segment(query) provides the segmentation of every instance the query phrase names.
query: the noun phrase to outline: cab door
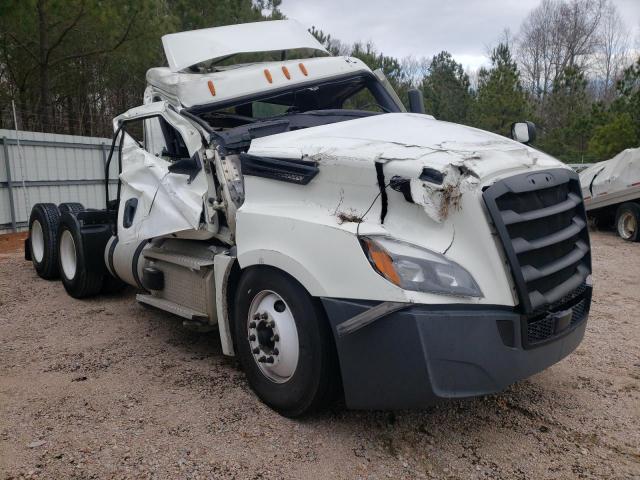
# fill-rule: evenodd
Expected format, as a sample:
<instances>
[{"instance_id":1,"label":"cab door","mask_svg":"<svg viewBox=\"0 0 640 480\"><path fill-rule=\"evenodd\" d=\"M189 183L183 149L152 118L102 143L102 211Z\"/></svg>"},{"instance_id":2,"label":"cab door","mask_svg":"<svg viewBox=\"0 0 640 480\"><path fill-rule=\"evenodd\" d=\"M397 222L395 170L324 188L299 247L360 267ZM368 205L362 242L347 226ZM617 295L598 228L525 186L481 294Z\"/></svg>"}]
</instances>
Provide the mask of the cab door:
<instances>
[{"instance_id":1,"label":"cab door","mask_svg":"<svg viewBox=\"0 0 640 480\"><path fill-rule=\"evenodd\" d=\"M130 110L115 119L121 161L118 188L118 205L117 234L120 242L129 243L180 232L199 231L202 227L201 221L207 186L202 160L204 148L201 135L191 123L176 112L165 102L154 102Z\"/></svg>"}]
</instances>

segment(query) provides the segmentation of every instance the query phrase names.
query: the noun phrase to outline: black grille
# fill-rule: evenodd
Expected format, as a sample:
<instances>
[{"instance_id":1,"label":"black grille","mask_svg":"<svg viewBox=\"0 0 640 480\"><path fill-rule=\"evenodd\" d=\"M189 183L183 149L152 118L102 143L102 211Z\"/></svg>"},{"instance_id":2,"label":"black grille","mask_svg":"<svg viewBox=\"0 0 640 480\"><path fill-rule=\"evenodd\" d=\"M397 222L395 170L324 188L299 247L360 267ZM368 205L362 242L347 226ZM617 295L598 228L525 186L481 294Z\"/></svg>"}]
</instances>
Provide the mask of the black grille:
<instances>
[{"instance_id":1,"label":"black grille","mask_svg":"<svg viewBox=\"0 0 640 480\"><path fill-rule=\"evenodd\" d=\"M577 173L564 169L556 169L518 175L497 182L485 190L483 196L507 257L518 293L523 313L535 314L557 303L580 287L591 272L590 247L585 213ZM538 327L542 336L547 329L541 323Z\"/></svg>"},{"instance_id":2,"label":"black grille","mask_svg":"<svg viewBox=\"0 0 640 480\"><path fill-rule=\"evenodd\" d=\"M550 311L540 315L527 318L523 317L523 332L525 336L523 339L523 346L528 347L536 346L554 339L566 333L578 325L586 319L589 311L591 296L591 288L583 283L574 293L572 298L565 298L559 303L551 307ZM558 315L571 309L571 317L568 323L559 322Z\"/></svg>"}]
</instances>

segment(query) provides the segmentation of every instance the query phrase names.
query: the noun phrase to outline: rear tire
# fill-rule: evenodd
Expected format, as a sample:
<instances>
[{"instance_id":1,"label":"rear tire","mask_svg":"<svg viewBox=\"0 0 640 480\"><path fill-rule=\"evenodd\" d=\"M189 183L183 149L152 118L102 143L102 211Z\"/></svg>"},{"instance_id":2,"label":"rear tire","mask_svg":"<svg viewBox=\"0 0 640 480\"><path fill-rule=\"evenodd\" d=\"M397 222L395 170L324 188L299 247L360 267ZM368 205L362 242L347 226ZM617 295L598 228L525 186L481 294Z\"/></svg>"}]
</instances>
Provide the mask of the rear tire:
<instances>
[{"instance_id":1,"label":"rear tire","mask_svg":"<svg viewBox=\"0 0 640 480\"><path fill-rule=\"evenodd\" d=\"M33 206L29 221L29 237L28 244L30 251L30 256L35 269L37 273L41 278L48 280L58 278L58 256L57 235L59 223L59 212L56 206L50 203L38 203Z\"/></svg>"},{"instance_id":2,"label":"rear tire","mask_svg":"<svg viewBox=\"0 0 640 480\"><path fill-rule=\"evenodd\" d=\"M68 212L74 215L74 216L81 212L85 210L84 206L80 203L76 202L65 202L58 205L58 209L60 213Z\"/></svg>"},{"instance_id":3,"label":"rear tire","mask_svg":"<svg viewBox=\"0 0 640 480\"><path fill-rule=\"evenodd\" d=\"M640 205L632 202L621 204L617 209L615 225L618 234L623 240L636 242L640 240Z\"/></svg>"},{"instance_id":4,"label":"rear tire","mask_svg":"<svg viewBox=\"0 0 640 480\"><path fill-rule=\"evenodd\" d=\"M58 246L59 250L58 259L60 276L64 287L68 294L75 298L85 298L96 295L101 291L104 272L91 269L87 263L80 228L78 222L71 213L66 212L61 215L58 236Z\"/></svg>"},{"instance_id":5,"label":"rear tire","mask_svg":"<svg viewBox=\"0 0 640 480\"><path fill-rule=\"evenodd\" d=\"M284 416L297 417L326 405L335 395L339 381L337 358L331 332L323 310L318 301L310 296L300 284L287 274L272 268L253 268L242 274L236 293L234 313L234 327L238 356L251 387L262 401Z\"/></svg>"}]
</instances>

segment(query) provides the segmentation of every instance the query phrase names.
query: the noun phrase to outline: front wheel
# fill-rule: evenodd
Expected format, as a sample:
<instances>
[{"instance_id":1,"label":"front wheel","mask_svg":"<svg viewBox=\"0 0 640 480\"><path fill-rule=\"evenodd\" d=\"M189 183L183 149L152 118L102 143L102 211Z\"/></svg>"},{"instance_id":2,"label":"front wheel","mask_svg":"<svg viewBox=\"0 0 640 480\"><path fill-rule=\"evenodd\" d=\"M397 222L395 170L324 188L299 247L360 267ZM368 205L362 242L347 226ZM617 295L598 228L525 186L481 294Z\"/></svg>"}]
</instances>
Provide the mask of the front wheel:
<instances>
[{"instance_id":1,"label":"front wheel","mask_svg":"<svg viewBox=\"0 0 640 480\"><path fill-rule=\"evenodd\" d=\"M619 236L625 240L630 241L640 241L640 205L632 202L628 202L619 206L616 215L616 229Z\"/></svg>"},{"instance_id":2,"label":"front wheel","mask_svg":"<svg viewBox=\"0 0 640 480\"><path fill-rule=\"evenodd\" d=\"M291 417L299 416L324 405L332 399L339 383L335 350L330 330L322 309L317 300L311 297L301 285L287 274L271 268L255 268L244 273L239 282L235 300L234 317L235 338L239 358L251 387L266 404L283 415Z\"/></svg>"}]
</instances>

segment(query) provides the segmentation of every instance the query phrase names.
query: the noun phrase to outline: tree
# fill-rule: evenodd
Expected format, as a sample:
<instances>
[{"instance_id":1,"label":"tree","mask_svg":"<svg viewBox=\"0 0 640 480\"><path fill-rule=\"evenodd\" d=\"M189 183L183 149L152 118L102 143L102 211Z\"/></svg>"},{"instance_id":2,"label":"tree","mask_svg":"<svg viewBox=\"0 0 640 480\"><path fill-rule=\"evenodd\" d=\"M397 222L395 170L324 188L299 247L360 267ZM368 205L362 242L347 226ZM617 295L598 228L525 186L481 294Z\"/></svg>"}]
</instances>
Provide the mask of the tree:
<instances>
[{"instance_id":1,"label":"tree","mask_svg":"<svg viewBox=\"0 0 640 480\"><path fill-rule=\"evenodd\" d=\"M618 82L616 86L617 96L616 100L612 104L612 111L617 112L628 113L632 121L635 128L635 135L637 140L640 140L640 55L636 62L625 70L622 77Z\"/></svg>"},{"instance_id":2,"label":"tree","mask_svg":"<svg viewBox=\"0 0 640 480\"><path fill-rule=\"evenodd\" d=\"M605 120L599 126L595 127L593 136L589 144L589 150L597 159L602 160L612 157L623 149L640 146L640 57L637 62L626 69L622 77L616 85L616 98L604 116Z\"/></svg>"},{"instance_id":3,"label":"tree","mask_svg":"<svg viewBox=\"0 0 640 480\"><path fill-rule=\"evenodd\" d=\"M427 113L433 114L438 119L454 122L463 123L467 122L472 99L470 91L470 83L468 75L464 71L462 65L454 60L450 53L443 51L433 57L431 61L427 75L423 79L421 87L423 91Z\"/></svg>"},{"instance_id":4,"label":"tree","mask_svg":"<svg viewBox=\"0 0 640 480\"><path fill-rule=\"evenodd\" d=\"M0 3L0 126L13 126L10 110L10 99L16 100L20 128L53 132L96 135L110 135L112 117L133 106L140 104L145 86L145 73L150 67L162 65L165 61L159 37L170 32L234 23L283 18L278 8L281 0L221 0L214 2L199 0L109 0L6 0Z\"/></svg>"},{"instance_id":5,"label":"tree","mask_svg":"<svg viewBox=\"0 0 640 480\"><path fill-rule=\"evenodd\" d=\"M600 31L605 10L610 7L610 0L542 0L539 6L530 12L521 26L518 44L518 57L522 66L524 82L528 90L537 98L542 98L551 91L553 85L567 68L577 68L583 71L601 43Z\"/></svg>"},{"instance_id":6,"label":"tree","mask_svg":"<svg viewBox=\"0 0 640 480\"><path fill-rule=\"evenodd\" d=\"M2 32L8 51L12 51L12 55L4 57L7 64L12 64L16 72L14 59L28 60L29 65L22 73L20 83L23 86L31 75L37 71L39 92L39 110L43 123L48 124L51 113L51 71L57 66L66 64L71 61L105 53L115 50L128 39L138 13L136 9L131 9L125 4L117 5L120 15L116 14L116 8L107 9L106 15L111 17L115 24L122 26L117 38L111 39L111 35L102 38L101 45L97 48L85 48L86 42L75 43L75 49L71 52L64 48L79 40L77 33L91 23L92 15L105 14L101 5L83 0L72 2L66 2L51 0L33 0L16 3L10 13L14 15L3 16ZM36 15L29 15L28 11L35 11ZM27 21L19 21L16 16Z\"/></svg>"},{"instance_id":7,"label":"tree","mask_svg":"<svg viewBox=\"0 0 640 480\"><path fill-rule=\"evenodd\" d=\"M611 101L615 88L616 82L625 66L628 59L628 52L629 50L628 39L629 32L616 7L612 4L608 4L604 9L596 52L596 72L599 76L598 87L600 98L608 102Z\"/></svg>"},{"instance_id":8,"label":"tree","mask_svg":"<svg viewBox=\"0 0 640 480\"><path fill-rule=\"evenodd\" d=\"M344 55L348 55L350 51L350 47L349 47L338 40L334 38L329 34L325 34L322 30L318 29L313 25L308 31L334 56Z\"/></svg>"},{"instance_id":9,"label":"tree","mask_svg":"<svg viewBox=\"0 0 640 480\"><path fill-rule=\"evenodd\" d=\"M588 142L593 130L590 101L586 92L587 81L583 72L575 67L567 67L563 73L555 80L551 91L544 100L542 108L543 114L540 124L542 134L538 146L549 153L562 159L570 161L583 160L588 148Z\"/></svg>"},{"instance_id":10,"label":"tree","mask_svg":"<svg viewBox=\"0 0 640 480\"><path fill-rule=\"evenodd\" d=\"M523 120L527 112L527 100L520 81L520 75L516 64L512 57L509 46L505 43L500 43L491 53L491 69L481 68L478 74L478 88L475 102L473 106L472 121L474 126L507 136L510 132L510 126L513 122Z\"/></svg>"},{"instance_id":11,"label":"tree","mask_svg":"<svg viewBox=\"0 0 640 480\"><path fill-rule=\"evenodd\" d=\"M629 114L625 112L615 116L609 123L595 128L594 134L589 143L589 149L602 160L611 158L626 148L638 147L638 139L635 133L635 126L633 120Z\"/></svg>"}]
</instances>

